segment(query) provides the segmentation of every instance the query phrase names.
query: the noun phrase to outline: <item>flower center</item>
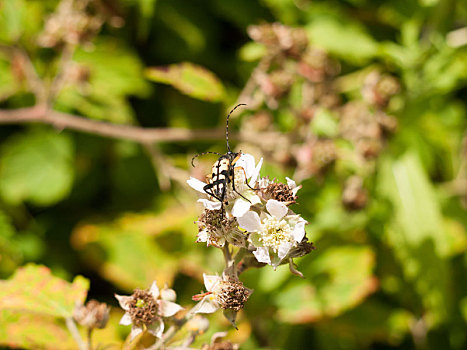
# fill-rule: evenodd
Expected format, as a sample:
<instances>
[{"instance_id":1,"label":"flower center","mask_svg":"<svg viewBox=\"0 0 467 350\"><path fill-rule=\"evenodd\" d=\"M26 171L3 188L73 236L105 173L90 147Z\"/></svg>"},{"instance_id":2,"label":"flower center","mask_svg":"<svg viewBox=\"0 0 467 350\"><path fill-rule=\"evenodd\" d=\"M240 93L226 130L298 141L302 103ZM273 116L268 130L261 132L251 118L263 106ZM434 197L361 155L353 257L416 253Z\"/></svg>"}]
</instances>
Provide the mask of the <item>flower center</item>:
<instances>
[{"instance_id":1,"label":"flower center","mask_svg":"<svg viewBox=\"0 0 467 350\"><path fill-rule=\"evenodd\" d=\"M275 217L268 217L263 221L262 228L260 232L262 242L265 246L270 247L276 252L277 252L281 244L287 242L293 242L292 234L292 230L289 224L284 220L279 220Z\"/></svg>"},{"instance_id":2,"label":"flower center","mask_svg":"<svg viewBox=\"0 0 467 350\"><path fill-rule=\"evenodd\" d=\"M154 298L150 292L146 290L142 290L136 289L128 305L129 309L128 311L131 317L132 321L136 324L144 324L148 325L153 323L158 317L158 307Z\"/></svg>"}]
</instances>

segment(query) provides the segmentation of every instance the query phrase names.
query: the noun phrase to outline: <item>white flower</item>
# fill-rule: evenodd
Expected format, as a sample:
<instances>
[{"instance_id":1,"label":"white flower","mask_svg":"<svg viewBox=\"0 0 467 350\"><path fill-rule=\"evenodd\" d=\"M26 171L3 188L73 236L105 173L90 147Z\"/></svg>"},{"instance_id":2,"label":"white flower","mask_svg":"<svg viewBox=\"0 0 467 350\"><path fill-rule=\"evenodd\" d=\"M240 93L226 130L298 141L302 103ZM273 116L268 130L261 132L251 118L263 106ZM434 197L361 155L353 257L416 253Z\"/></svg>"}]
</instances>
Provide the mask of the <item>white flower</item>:
<instances>
[{"instance_id":1,"label":"white flower","mask_svg":"<svg viewBox=\"0 0 467 350\"><path fill-rule=\"evenodd\" d=\"M211 313L223 308L225 317L236 327L235 322L236 315L239 310L243 309L245 303L253 291L245 287L241 281L225 279L216 275L209 275L203 274L204 282L207 292L205 293L193 296L193 300L201 301L193 308L192 312L197 313Z\"/></svg>"},{"instance_id":2,"label":"white flower","mask_svg":"<svg viewBox=\"0 0 467 350\"><path fill-rule=\"evenodd\" d=\"M132 295L128 296L115 295L125 313L121 319L119 324L126 325L132 325L130 339L134 339L138 335L146 329L150 333L156 337L161 338L164 330L164 325L162 317L170 317L174 315L183 308L179 305L171 301L160 299L160 293L158 288L156 282L153 282L149 290L142 290L136 289Z\"/></svg>"},{"instance_id":3,"label":"white flower","mask_svg":"<svg viewBox=\"0 0 467 350\"><path fill-rule=\"evenodd\" d=\"M301 242L305 235L305 225L307 222L298 215L291 212L285 204L276 200L271 199L266 202L266 208L269 214L262 212L261 217L255 211L250 211L241 217L237 218L240 227L250 232L249 240L256 249L253 253L259 262L266 263L276 268L288 254L291 249L297 246Z\"/></svg>"},{"instance_id":4,"label":"white flower","mask_svg":"<svg viewBox=\"0 0 467 350\"><path fill-rule=\"evenodd\" d=\"M197 222L199 230L197 237L197 242L206 242L208 246L214 246L220 248L224 246L226 241L235 246L242 247L246 247L246 235L238 227L238 223L235 218L230 217L228 213L224 213L220 210L210 210L206 209L200 216Z\"/></svg>"}]
</instances>

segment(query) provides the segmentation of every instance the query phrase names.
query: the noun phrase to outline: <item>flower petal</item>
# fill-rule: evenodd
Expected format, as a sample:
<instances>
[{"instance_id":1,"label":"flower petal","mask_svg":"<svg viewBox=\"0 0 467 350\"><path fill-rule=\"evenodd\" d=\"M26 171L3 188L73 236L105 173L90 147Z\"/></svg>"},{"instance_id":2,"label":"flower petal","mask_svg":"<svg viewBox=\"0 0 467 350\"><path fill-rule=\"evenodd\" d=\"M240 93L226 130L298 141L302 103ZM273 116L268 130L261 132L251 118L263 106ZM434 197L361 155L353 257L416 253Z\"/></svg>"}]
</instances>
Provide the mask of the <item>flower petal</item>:
<instances>
[{"instance_id":1,"label":"flower petal","mask_svg":"<svg viewBox=\"0 0 467 350\"><path fill-rule=\"evenodd\" d=\"M131 329L130 336L130 340L132 340L137 336L143 332L143 328L135 325L133 325Z\"/></svg>"},{"instance_id":2,"label":"flower petal","mask_svg":"<svg viewBox=\"0 0 467 350\"><path fill-rule=\"evenodd\" d=\"M127 311L129 310L128 303L132 298L131 296L125 296L114 294L115 298L119 301L120 306L123 310Z\"/></svg>"},{"instance_id":3,"label":"flower petal","mask_svg":"<svg viewBox=\"0 0 467 350\"><path fill-rule=\"evenodd\" d=\"M155 322L147 326L147 328L148 332L155 336L155 337L160 338L162 337L164 329L164 324L162 320L161 319L157 319Z\"/></svg>"},{"instance_id":4,"label":"flower petal","mask_svg":"<svg viewBox=\"0 0 467 350\"><path fill-rule=\"evenodd\" d=\"M234 217L240 217L242 216L249 211L251 204L251 203L241 198L237 198L235 201L231 212Z\"/></svg>"},{"instance_id":5,"label":"flower petal","mask_svg":"<svg viewBox=\"0 0 467 350\"><path fill-rule=\"evenodd\" d=\"M237 218L238 223L240 227L250 232L258 231L261 230L261 222L258 213L251 211L246 212L243 216Z\"/></svg>"},{"instance_id":6,"label":"flower petal","mask_svg":"<svg viewBox=\"0 0 467 350\"><path fill-rule=\"evenodd\" d=\"M285 242L281 243L278 249L278 253L277 251L278 256L280 259L281 260L286 256L292 247L293 244L290 242Z\"/></svg>"},{"instance_id":7,"label":"flower petal","mask_svg":"<svg viewBox=\"0 0 467 350\"><path fill-rule=\"evenodd\" d=\"M122 317L119 323L119 324L124 325L130 325L132 322L130 314L127 312L125 312L125 313Z\"/></svg>"},{"instance_id":8,"label":"flower petal","mask_svg":"<svg viewBox=\"0 0 467 350\"><path fill-rule=\"evenodd\" d=\"M287 184L290 189L293 189L297 187L296 182L293 180L287 177L286 178Z\"/></svg>"},{"instance_id":9,"label":"flower petal","mask_svg":"<svg viewBox=\"0 0 467 350\"><path fill-rule=\"evenodd\" d=\"M222 205L222 203L218 201L212 201L205 199L198 199L197 203L198 202L203 203L204 207L209 210L217 210L221 209Z\"/></svg>"},{"instance_id":10,"label":"flower petal","mask_svg":"<svg viewBox=\"0 0 467 350\"><path fill-rule=\"evenodd\" d=\"M260 204L261 202L261 200L259 196L255 194L254 195L248 196L246 197L250 200L251 204L251 205Z\"/></svg>"},{"instance_id":11,"label":"flower petal","mask_svg":"<svg viewBox=\"0 0 467 350\"><path fill-rule=\"evenodd\" d=\"M286 177L287 183L289 187L292 191L292 194L294 197L297 193L302 187L301 185L297 186L294 180L290 179L291 178Z\"/></svg>"},{"instance_id":12,"label":"flower petal","mask_svg":"<svg viewBox=\"0 0 467 350\"><path fill-rule=\"evenodd\" d=\"M259 263L260 262L270 264L271 264L271 260L269 254L269 249L266 247L258 247L253 253Z\"/></svg>"},{"instance_id":13,"label":"flower petal","mask_svg":"<svg viewBox=\"0 0 467 350\"><path fill-rule=\"evenodd\" d=\"M165 300L160 300L158 301L159 307L159 313L164 317L170 317L174 315L178 312L184 308L173 302Z\"/></svg>"},{"instance_id":14,"label":"flower petal","mask_svg":"<svg viewBox=\"0 0 467 350\"><path fill-rule=\"evenodd\" d=\"M305 235L305 224L308 223L304 220L302 219L298 221L298 222L295 226L293 232L293 237L295 241L300 243Z\"/></svg>"},{"instance_id":15,"label":"flower petal","mask_svg":"<svg viewBox=\"0 0 467 350\"><path fill-rule=\"evenodd\" d=\"M208 234L207 230L203 230L198 233L196 242L207 242L209 236L208 235Z\"/></svg>"},{"instance_id":16,"label":"flower petal","mask_svg":"<svg viewBox=\"0 0 467 350\"><path fill-rule=\"evenodd\" d=\"M249 184L250 186L254 186L259 176L260 170L263 162L263 158L261 158L251 176L251 178Z\"/></svg>"},{"instance_id":17,"label":"flower petal","mask_svg":"<svg viewBox=\"0 0 467 350\"><path fill-rule=\"evenodd\" d=\"M214 300L214 296L212 295L207 295L197 304L193 307L192 312L196 314L197 313L212 313L218 310L220 308L219 307L218 303Z\"/></svg>"},{"instance_id":18,"label":"flower petal","mask_svg":"<svg viewBox=\"0 0 467 350\"><path fill-rule=\"evenodd\" d=\"M242 154L239 160L235 163L235 167L242 167L245 171L246 177L249 178L251 177L255 169L255 160L253 156L249 154Z\"/></svg>"},{"instance_id":19,"label":"flower petal","mask_svg":"<svg viewBox=\"0 0 467 350\"><path fill-rule=\"evenodd\" d=\"M154 281L151 286L149 291L155 300L156 299L158 298L160 294L159 289L157 286L156 281Z\"/></svg>"},{"instance_id":20,"label":"flower petal","mask_svg":"<svg viewBox=\"0 0 467 350\"><path fill-rule=\"evenodd\" d=\"M190 179L186 181L188 185L197 191L202 193L206 193L204 190L204 186L206 186L206 183L201 181L195 178L191 177L190 178Z\"/></svg>"},{"instance_id":21,"label":"flower petal","mask_svg":"<svg viewBox=\"0 0 467 350\"><path fill-rule=\"evenodd\" d=\"M208 291L212 291L216 284L220 282L222 278L216 275L209 275L203 274L204 283L207 290Z\"/></svg>"},{"instance_id":22,"label":"flower petal","mask_svg":"<svg viewBox=\"0 0 467 350\"><path fill-rule=\"evenodd\" d=\"M288 207L284 204L276 200L271 199L266 203L266 207L269 213L275 217L279 220L283 218L287 213L288 211Z\"/></svg>"}]
</instances>

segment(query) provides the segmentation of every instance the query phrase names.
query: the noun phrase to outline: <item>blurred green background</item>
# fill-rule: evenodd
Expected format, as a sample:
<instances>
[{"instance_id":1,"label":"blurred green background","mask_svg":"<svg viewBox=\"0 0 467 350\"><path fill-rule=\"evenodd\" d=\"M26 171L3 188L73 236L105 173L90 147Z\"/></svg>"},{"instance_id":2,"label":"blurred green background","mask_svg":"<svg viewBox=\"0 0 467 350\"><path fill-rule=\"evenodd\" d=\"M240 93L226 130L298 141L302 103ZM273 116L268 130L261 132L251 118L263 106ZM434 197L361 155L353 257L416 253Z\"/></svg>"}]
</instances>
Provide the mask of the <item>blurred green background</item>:
<instances>
[{"instance_id":1,"label":"blurred green background","mask_svg":"<svg viewBox=\"0 0 467 350\"><path fill-rule=\"evenodd\" d=\"M297 262L306 279L291 275L287 267L250 270L241 275L246 286L255 290L239 320L239 331L229 330L229 338L245 349L458 349L466 348L467 294L467 120L466 116L467 42L467 2L456 0L311 0L128 0L110 1L0 0L0 277L7 280L17 268L31 262L48 266L54 274L68 280L79 274L91 280L89 296L116 305L112 293L129 294L134 287L145 288L155 279L175 288L181 305L192 306L191 296L203 289L202 273L219 273L223 265L222 252L195 242L198 227L194 223L201 209L196 205L196 194L183 183L190 175L202 179L215 158L201 157L193 169L188 162L195 153L206 151L225 152L225 115L236 102L249 105L231 118L232 146L266 160L260 175L279 178L292 177L303 185L294 209L308 221L307 234L317 249ZM80 132L67 127L6 121L14 110L45 104L55 110L94 120L145 127L196 129L216 130L211 136L196 138L191 136L150 144ZM0 331L0 344L19 347L61 349L53 339L35 340L33 321L28 320L31 331L27 336ZM102 344L124 339L125 329L116 327L119 312L116 308L112 329L95 333ZM211 316L211 328L196 344L208 342L211 333L231 328L218 314ZM12 320L3 313L0 322L5 325Z\"/></svg>"}]
</instances>

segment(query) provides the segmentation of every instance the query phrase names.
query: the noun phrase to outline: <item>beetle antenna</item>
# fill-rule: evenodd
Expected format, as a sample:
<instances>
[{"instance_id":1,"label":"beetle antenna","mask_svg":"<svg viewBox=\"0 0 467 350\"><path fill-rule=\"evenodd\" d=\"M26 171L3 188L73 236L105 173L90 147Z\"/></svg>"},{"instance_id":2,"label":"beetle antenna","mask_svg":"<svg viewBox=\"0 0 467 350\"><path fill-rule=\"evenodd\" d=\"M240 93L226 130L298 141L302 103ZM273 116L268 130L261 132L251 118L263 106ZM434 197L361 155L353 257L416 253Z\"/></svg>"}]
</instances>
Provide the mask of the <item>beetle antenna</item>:
<instances>
[{"instance_id":1,"label":"beetle antenna","mask_svg":"<svg viewBox=\"0 0 467 350\"><path fill-rule=\"evenodd\" d=\"M247 105L242 103L235 106L229 113L227 117L226 126L226 140L228 153L231 153L231 150L229 144L229 118L232 113L240 106L245 106Z\"/></svg>"},{"instance_id":2,"label":"beetle antenna","mask_svg":"<svg viewBox=\"0 0 467 350\"><path fill-rule=\"evenodd\" d=\"M223 155L217 152L204 152L202 153L196 154L196 155L192 157L191 164L194 168L194 162L193 164L194 159L200 156L208 154L214 154L222 156Z\"/></svg>"}]
</instances>

